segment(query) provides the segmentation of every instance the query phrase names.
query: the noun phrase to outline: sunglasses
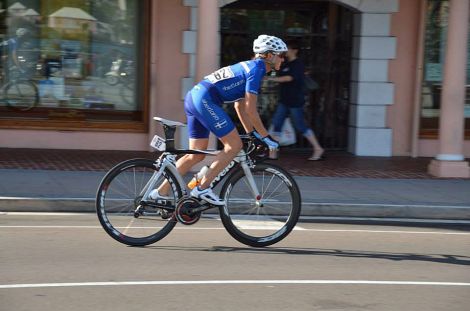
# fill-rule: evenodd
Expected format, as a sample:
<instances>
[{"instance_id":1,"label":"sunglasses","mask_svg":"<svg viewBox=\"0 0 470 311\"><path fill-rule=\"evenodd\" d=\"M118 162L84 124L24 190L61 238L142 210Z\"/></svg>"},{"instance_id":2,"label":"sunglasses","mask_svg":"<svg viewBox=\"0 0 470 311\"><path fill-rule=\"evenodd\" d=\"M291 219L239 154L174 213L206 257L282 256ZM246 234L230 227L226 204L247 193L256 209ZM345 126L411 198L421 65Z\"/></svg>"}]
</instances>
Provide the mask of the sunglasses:
<instances>
[{"instance_id":1,"label":"sunglasses","mask_svg":"<svg viewBox=\"0 0 470 311\"><path fill-rule=\"evenodd\" d=\"M276 55L280 58L285 59L286 58L286 54L288 53L285 52L281 52L283 53L277 53L273 54Z\"/></svg>"}]
</instances>

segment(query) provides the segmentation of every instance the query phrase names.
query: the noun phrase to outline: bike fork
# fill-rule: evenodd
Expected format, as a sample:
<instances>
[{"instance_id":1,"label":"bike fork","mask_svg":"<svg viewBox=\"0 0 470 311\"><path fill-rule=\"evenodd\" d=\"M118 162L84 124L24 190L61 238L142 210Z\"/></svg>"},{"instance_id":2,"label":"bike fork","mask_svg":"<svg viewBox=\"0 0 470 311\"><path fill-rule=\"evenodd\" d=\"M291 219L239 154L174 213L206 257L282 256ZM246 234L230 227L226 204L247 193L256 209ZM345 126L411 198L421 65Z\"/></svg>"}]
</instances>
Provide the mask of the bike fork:
<instances>
[{"instance_id":1,"label":"bike fork","mask_svg":"<svg viewBox=\"0 0 470 311\"><path fill-rule=\"evenodd\" d=\"M258 207L262 207L263 205L262 200L261 202L262 197L257 186L250 168L246 162L240 162L241 166L244 172L254 198L255 198L256 202L255 203Z\"/></svg>"}]
</instances>

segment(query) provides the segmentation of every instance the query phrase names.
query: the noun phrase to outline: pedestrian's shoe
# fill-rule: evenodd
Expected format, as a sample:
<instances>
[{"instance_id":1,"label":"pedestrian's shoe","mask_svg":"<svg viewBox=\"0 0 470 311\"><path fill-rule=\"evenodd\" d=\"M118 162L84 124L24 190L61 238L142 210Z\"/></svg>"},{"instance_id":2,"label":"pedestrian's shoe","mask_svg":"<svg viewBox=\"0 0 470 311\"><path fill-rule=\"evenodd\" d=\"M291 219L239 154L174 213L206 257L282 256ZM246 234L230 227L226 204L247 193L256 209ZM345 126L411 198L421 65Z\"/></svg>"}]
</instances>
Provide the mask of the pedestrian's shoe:
<instances>
[{"instance_id":1,"label":"pedestrian's shoe","mask_svg":"<svg viewBox=\"0 0 470 311\"><path fill-rule=\"evenodd\" d=\"M226 205L225 204L225 202L218 197L212 190L213 189L209 188L202 190L197 186L191 190L191 196L200 200L203 200L213 205L220 206Z\"/></svg>"},{"instance_id":2,"label":"pedestrian's shoe","mask_svg":"<svg viewBox=\"0 0 470 311\"><path fill-rule=\"evenodd\" d=\"M307 159L310 161L316 161L323 160L325 159L324 154L324 149L319 149L321 150L315 150L314 154L309 158Z\"/></svg>"},{"instance_id":3,"label":"pedestrian's shoe","mask_svg":"<svg viewBox=\"0 0 470 311\"><path fill-rule=\"evenodd\" d=\"M172 197L161 195L158 191L158 189L153 189L149 194L149 198L158 202L160 200L171 200L174 198Z\"/></svg>"}]
</instances>

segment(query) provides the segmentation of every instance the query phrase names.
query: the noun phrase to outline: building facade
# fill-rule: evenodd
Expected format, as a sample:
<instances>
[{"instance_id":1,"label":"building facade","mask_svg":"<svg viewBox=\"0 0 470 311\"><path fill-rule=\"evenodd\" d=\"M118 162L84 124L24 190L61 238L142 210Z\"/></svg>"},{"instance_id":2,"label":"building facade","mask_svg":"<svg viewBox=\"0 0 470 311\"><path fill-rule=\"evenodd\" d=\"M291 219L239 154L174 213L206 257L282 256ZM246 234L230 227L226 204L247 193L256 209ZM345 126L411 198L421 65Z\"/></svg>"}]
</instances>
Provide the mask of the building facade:
<instances>
[{"instance_id":1,"label":"building facade","mask_svg":"<svg viewBox=\"0 0 470 311\"><path fill-rule=\"evenodd\" d=\"M358 156L420 156L433 157L429 169L435 176L470 177L470 169L465 159L470 157L470 95L468 22L469 0L345 0L327 1L301 0L239 1L223 0L107 0L85 1L49 0L1 1L2 67L3 99L0 103L0 147L15 148L93 149L112 150L148 150L151 137L160 130L151 117L158 116L184 121L182 100L187 90L206 74L221 66L249 58L252 40L261 32L301 40L301 56L318 88L306 94L306 117L327 148L346 150ZM275 86L265 84L259 103L264 119L269 121L276 99ZM26 29L28 33L18 35L18 29ZM183 131L179 138L185 140Z\"/></svg>"}]
</instances>

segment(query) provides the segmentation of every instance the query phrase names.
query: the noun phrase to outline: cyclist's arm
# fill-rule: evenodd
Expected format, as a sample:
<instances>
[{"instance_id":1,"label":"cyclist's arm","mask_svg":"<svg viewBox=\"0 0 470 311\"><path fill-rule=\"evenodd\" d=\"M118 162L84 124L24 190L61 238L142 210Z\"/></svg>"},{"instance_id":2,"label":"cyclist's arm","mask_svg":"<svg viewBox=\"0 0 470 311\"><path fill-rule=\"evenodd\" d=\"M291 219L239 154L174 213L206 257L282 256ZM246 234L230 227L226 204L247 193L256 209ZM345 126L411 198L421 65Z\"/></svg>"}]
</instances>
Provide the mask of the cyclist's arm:
<instances>
[{"instance_id":1,"label":"cyclist's arm","mask_svg":"<svg viewBox=\"0 0 470 311\"><path fill-rule=\"evenodd\" d=\"M245 96L245 107L244 112L243 110L245 116L249 121L254 129L263 137L268 136L268 133L265 127L262 122L257 110L257 95L249 92L247 92Z\"/></svg>"},{"instance_id":2,"label":"cyclist's arm","mask_svg":"<svg viewBox=\"0 0 470 311\"><path fill-rule=\"evenodd\" d=\"M234 105L235 111L236 111L240 121L241 121L242 125L247 133L251 132L253 130L253 126L251 122L247 116L246 109L245 101L246 100L242 99L240 100L235 102Z\"/></svg>"}]
</instances>

